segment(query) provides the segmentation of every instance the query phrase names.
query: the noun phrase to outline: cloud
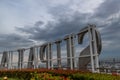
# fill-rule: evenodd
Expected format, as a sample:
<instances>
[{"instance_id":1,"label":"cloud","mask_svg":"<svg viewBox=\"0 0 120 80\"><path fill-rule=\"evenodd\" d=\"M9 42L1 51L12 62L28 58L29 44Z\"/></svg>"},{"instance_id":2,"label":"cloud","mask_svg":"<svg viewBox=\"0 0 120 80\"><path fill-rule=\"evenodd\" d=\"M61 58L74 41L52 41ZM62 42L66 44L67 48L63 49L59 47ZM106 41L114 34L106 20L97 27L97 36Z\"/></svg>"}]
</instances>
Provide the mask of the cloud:
<instances>
[{"instance_id":1,"label":"cloud","mask_svg":"<svg viewBox=\"0 0 120 80\"><path fill-rule=\"evenodd\" d=\"M29 28L25 26L22 28L16 27L17 30L23 32L27 34L30 34L29 38L31 39L38 40L54 40L60 38L58 37L62 37L66 35L66 34L70 34L72 32L79 32L80 29L85 26L86 22L85 23L86 18L90 15L86 14L82 14L77 12L73 14L71 15L73 16L69 15L71 16L67 15L61 15L65 17L58 16L57 19L55 17L55 21L50 21L45 25L44 26L44 30L42 27L44 23L45 22L39 21L35 23L35 24L30 27ZM41 22L40 23L40 24L37 23Z\"/></svg>"},{"instance_id":2,"label":"cloud","mask_svg":"<svg viewBox=\"0 0 120 80\"><path fill-rule=\"evenodd\" d=\"M89 14L80 14L76 11L74 15L73 11L70 12L70 10L73 10L68 7L72 4L70 2L66 0L66 3L62 3L60 0L60 3L56 2L42 1L32 1L34 0L28 1L24 1L20 0L22 1L1 1L1 5L0 9L2 13L0 13L0 26L5 26L1 28L1 33L0 35L2 39L0 40L1 46L2 44L1 49L8 48L13 48L25 46L29 46L31 44L40 42L44 43L43 42L51 40L55 40L58 38L62 37L66 34L70 34L68 33L79 31L77 28L78 28L78 26L83 24L84 20L81 20L87 17L85 16ZM52 20L51 22L51 18L53 18ZM50 21L46 21L50 19ZM62 12L64 13L59 13ZM15 39L18 38L17 40ZM65 6L65 10L64 8ZM56 13L53 13L54 12ZM65 13L67 14L64 14ZM74 17L76 18L73 18ZM80 23L82 24L79 24ZM16 26L18 27L15 27Z\"/></svg>"},{"instance_id":3,"label":"cloud","mask_svg":"<svg viewBox=\"0 0 120 80\"><path fill-rule=\"evenodd\" d=\"M21 47L27 47L32 45L33 43L33 41L29 40L26 38L22 36L15 34L2 34L4 35L0 35L0 42L1 46L0 47L1 51L13 49L11 50L16 49L17 49Z\"/></svg>"},{"instance_id":4,"label":"cloud","mask_svg":"<svg viewBox=\"0 0 120 80\"><path fill-rule=\"evenodd\" d=\"M93 18L96 18L93 20L97 19L96 22L96 23L100 24L98 26L102 28L100 32L101 32L103 48L102 51L103 54L100 55L105 58L105 57L109 56L107 57L116 57L120 56L119 54L119 50L120 46L119 45L120 41L118 40L120 40L120 36L119 33L120 35L119 29L120 31L120 21L119 23L120 19L120 7L119 3L120 1L118 0L113 0L107 1L107 0L101 4L97 9L96 7L96 10L93 16Z\"/></svg>"},{"instance_id":5,"label":"cloud","mask_svg":"<svg viewBox=\"0 0 120 80\"><path fill-rule=\"evenodd\" d=\"M53 41L60 38L63 38L66 34L75 33L79 32L79 30L86 26L89 23L95 23L100 32L102 37L103 45L103 55L107 56L108 54L112 55L112 51L114 51L116 55L118 55L120 46L119 47L120 40L119 42L120 36L119 37L120 31L120 24L120 20L119 16L115 17L116 14L120 15L120 4L119 6L120 1L118 0L92 0L86 1L88 0L82 1L84 0L69 0L71 1L65 0L65 3L61 0L57 2L54 0L50 1L46 0L42 1L36 1L32 0L28 1L29 0L23 1L22 0L18 2L14 2L8 1L6 5L2 5L3 12L2 14L0 12L0 25L3 26L8 26L6 27L2 27L1 32L3 33L6 29L6 33L9 28L12 29L10 34L2 34L0 36L0 42L3 47L14 47L18 46L20 47L24 46L28 46L34 43L42 42L43 43L47 41ZM7 27L10 26L10 25L15 27ZM6 17L2 17L3 16L8 16ZM116 45L114 46L111 45Z\"/></svg>"},{"instance_id":6,"label":"cloud","mask_svg":"<svg viewBox=\"0 0 120 80\"><path fill-rule=\"evenodd\" d=\"M108 0L110 1L106 0L96 9L95 13L95 17L96 16L99 18L106 18L115 13L119 12L120 10L120 3L119 5L120 1L118 0Z\"/></svg>"}]
</instances>

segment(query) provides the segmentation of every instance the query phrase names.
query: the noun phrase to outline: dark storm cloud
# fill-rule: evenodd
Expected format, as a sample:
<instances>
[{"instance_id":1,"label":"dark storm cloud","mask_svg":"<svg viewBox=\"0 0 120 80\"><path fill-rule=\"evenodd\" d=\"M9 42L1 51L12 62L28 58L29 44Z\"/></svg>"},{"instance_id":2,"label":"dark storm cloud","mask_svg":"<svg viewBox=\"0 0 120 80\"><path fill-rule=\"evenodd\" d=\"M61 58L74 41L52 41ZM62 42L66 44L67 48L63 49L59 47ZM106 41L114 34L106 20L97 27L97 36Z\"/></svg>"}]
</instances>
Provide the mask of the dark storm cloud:
<instances>
[{"instance_id":1,"label":"dark storm cloud","mask_svg":"<svg viewBox=\"0 0 120 80\"><path fill-rule=\"evenodd\" d=\"M7 50L11 49L15 48L13 49L20 47L24 47L32 44L32 41L29 40L22 36L15 34L2 34L4 35L0 35L0 46L2 50L9 49Z\"/></svg>"},{"instance_id":2,"label":"dark storm cloud","mask_svg":"<svg viewBox=\"0 0 120 80\"><path fill-rule=\"evenodd\" d=\"M120 46L119 47L120 39L120 34L119 36L120 32L120 0L106 0L97 8L96 9L92 17L90 17L94 19L93 20L92 22L96 21L94 22L99 25L96 25L100 28L104 28L100 31L102 37L103 45L103 52L106 53L108 54L106 55L111 54L111 56L114 51L116 55L118 55ZM94 20L98 19L97 20L97 21ZM100 22L104 21L103 22L103 23Z\"/></svg>"},{"instance_id":3,"label":"dark storm cloud","mask_svg":"<svg viewBox=\"0 0 120 80\"><path fill-rule=\"evenodd\" d=\"M31 26L33 27L27 28L29 27L19 28L17 27L16 29L20 31L24 32L28 34L31 34L30 38L29 36L30 39L39 40L54 40L60 38L58 37L62 37L66 35L66 34L70 34L72 32L77 32L83 27L87 25L85 25L86 23L85 24L86 17L90 16L87 14L82 14L78 12L74 12L76 13L72 14L72 16L68 15L61 15L64 17L59 16L58 15L56 19L55 17L55 21L50 21L45 25L43 26L47 28L46 29L42 29L39 27L43 25L44 24L40 25L42 24L36 25ZM35 24L38 23L37 21Z\"/></svg>"},{"instance_id":4,"label":"dark storm cloud","mask_svg":"<svg viewBox=\"0 0 120 80\"><path fill-rule=\"evenodd\" d=\"M120 11L120 0L105 0L105 2L104 2L97 8L95 13L95 17L102 18L106 18L115 13L116 13Z\"/></svg>"},{"instance_id":5,"label":"dark storm cloud","mask_svg":"<svg viewBox=\"0 0 120 80\"><path fill-rule=\"evenodd\" d=\"M120 40L120 34L119 36L120 32L120 21L119 23L120 19L120 4L119 6L120 1L118 0L109 0L111 1L106 0L105 2L98 7L96 12L95 12L93 17L98 19L98 22L96 22L101 24L100 25L100 27L104 28L101 30L101 33L103 45L102 53L104 53L100 55L104 58L108 56L109 57L118 57L120 56L119 53L120 49L119 51L120 45L119 46ZM103 21L105 23L101 23L99 22ZM105 20L108 19L110 20ZM114 4L115 3L117 4Z\"/></svg>"},{"instance_id":6,"label":"dark storm cloud","mask_svg":"<svg viewBox=\"0 0 120 80\"><path fill-rule=\"evenodd\" d=\"M103 43L103 53L109 53L104 55L112 54L111 50L112 51L116 53L120 51L119 50L118 48L120 48L119 44L120 42L120 22L120 18L116 18L112 20L111 19L111 23L105 25L101 23L100 22L105 20L110 17L110 16L115 14L119 12L120 10L120 4L119 6L120 1L118 0L105 0L94 12L92 16L88 13L81 13L77 11L76 12L72 11L69 7L60 5L60 6L53 7L48 11L51 16L52 14L53 21L49 21L46 23L43 21L41 20L34 23L36 24L33 25L21 27L16 27L16 30L23 33L29 34L29 37L27 38L25 38L21 36L13 34L0 36L1 37L0 39L1 43L0 44L5 47L8 46L9 48L12 44L14 48L16 45L21 47L22 46L30 45L33 42L28 39L39 41L52 41L57 39L62 38L67 34L79 32L79 30L86 26L88 23L92 23L97 25L97 28L103 28L100 32L102 37L102 41L106 43ZM97 22L96 20L97 18Z\"/></svg>"},{"instance_id":7,"label":"dark storm cloud","mask_svg":"<svg viewBox=\"0 0 120 80\"><path fill-rule=\"evenodd\" d=\"M119 52L120 44L119 46L120 40L120 34L119 36L120 32L119 33L120 29L120 21L119 23L120 19L120 18L118 19L113 20L111 24L107 27L105 29L103 33L102 31L102 39L105 41L110 41L111 43L110 42L109 47L107 45L107 48L109 48L111 49L105 49L108 51L118 50ZM113 46L114 44L114 48Z\"/></svg>"},{"instance_id":8,"label":"dark storm cloud","mask_svg":"<svg viewBox=\"0 0 120 80\"><path fill-rule=\"evenodd\" d=\"M112 24L108 24L101 26L97 24L101 24L98 22L101 22L101 19L98 18L102 18L102 20L106 20L105 19L110 17L112 15L116 13L120 10L119 0L106 0L97 8L96 9L93 15L94 16L90 16L90 14L85 14L85 13L83 14L79 12L72 12L70 8L64 5L65 6L60 5L55 7L52 7L49 11L49 12L53 17L54 21L50 21L46 24L45 25L43 21L39 21L35 23L35 24L30 27L27 27L25 26L22 28L17 27L16 29L19 31L24 32L28 34L30 34L29 39L38 40L38 41L43 40L48 40L46 41L53 40L54 40L60 37L62 37L66 34L68 34L72 32L78 32L81 28L85 26L89 23L93 23L97 25L99 29L100 28L103 27L103 31L102 29L101 32L103 40L109 40L111 38L115 39L116 41L115 37L119 37L119 29L120 29L119 27L120 23L119 25L119 20L116 19L116 21L112 21ZM41 26L45 27L45 29L42 29ZM99 19L98 20L96 23L95 19ZM112 39L110 40L113 41Z\"/></svg>"},{"instance_id":9,"label":"dark storm cloud","mask_svg":"<svg viewBox=\"0 0 120 80\"><path fill-rule=\"evenodd\" d=\"M34 26L25 26L22 28L16 27L16 31L17 30L21 32L29 33L30 34L34 34L38 31L42 29L40 28L44 23L41 21L39 21L35 23Z\"/></svg>"}]
</instances>

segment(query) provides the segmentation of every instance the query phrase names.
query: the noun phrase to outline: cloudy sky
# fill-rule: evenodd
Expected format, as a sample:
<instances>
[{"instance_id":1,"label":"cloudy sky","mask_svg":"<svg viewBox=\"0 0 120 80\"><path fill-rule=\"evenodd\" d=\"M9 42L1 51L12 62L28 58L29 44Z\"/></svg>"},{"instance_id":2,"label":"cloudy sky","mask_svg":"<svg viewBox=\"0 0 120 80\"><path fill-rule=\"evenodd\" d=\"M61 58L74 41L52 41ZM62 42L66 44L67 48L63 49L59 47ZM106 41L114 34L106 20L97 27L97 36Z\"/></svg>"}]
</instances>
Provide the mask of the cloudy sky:
<instances>
[{"instance_id":1,"label":"cloudy sky","mask_svg":"<svg viewBox=\"0 0 120 80\"><path fill-rule=\"evenodd\" d=\"M77 32L88 24L96 24L97 27L101 34L102 40L102 52L101 57L104 58L115 57L119 58L120 56L120 0L0 0L0 51L16 49L23 47L26 47L38 44L41 44L47 41L52 41L62 37L67 34L71 33L72 32Z\"/></svg>"}]
</instances>

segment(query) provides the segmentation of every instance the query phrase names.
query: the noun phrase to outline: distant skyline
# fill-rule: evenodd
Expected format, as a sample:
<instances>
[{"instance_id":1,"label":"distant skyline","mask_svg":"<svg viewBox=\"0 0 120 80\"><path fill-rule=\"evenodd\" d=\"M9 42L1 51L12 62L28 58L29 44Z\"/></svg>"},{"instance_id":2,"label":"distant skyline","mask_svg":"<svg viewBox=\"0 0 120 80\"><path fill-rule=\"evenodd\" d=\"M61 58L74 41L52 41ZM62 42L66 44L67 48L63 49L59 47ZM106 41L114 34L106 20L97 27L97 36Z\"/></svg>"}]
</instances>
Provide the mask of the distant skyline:
<instances>
[{"instance_id":1,"label":"distant skyline","mask_svg":"<svg viewBox=\"0 0 120 80\"><path fill-rule=\"evenodd\" d=\"M0 0L0 52L4 51L5 50L14 50L23 47L29 47L34 45L41 44L47 41L52 41L72 32L77 32L88 24L96 24L97 27L101 34L102 40L102 52L100 56L100 58L119 58L120 56L120 0Z\"/></svg>"}]
</instances>

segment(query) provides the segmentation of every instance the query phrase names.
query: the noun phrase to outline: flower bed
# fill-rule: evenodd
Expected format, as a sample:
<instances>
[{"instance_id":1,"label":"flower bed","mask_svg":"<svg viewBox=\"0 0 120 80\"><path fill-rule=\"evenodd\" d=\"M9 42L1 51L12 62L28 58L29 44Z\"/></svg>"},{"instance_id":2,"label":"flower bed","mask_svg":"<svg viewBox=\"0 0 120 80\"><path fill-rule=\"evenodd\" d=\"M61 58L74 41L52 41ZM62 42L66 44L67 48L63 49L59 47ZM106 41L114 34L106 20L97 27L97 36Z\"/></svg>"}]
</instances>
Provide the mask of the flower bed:
<instances>
[{"instance_id":1,"label":"flower bed","mask_svg":"<svg viewBox=\"0 0 120 80\"><path fill-rule=\"evenodd\" d=\"M62 69L57 70L53 70L49 69L50 70L46 69L24 69L20 70L1 70L0 73L0 77L8 76L6 77L11 78L19 78L19 80L120 80L120 76L115 75L101 74L96 73L92 73L88 71L71 70L60 70Z\"/></svg>"},{"instance_id":2,"label":"flower bed","mask_svg":"<svg viewBox=\"0 0 120 80\"><path fill-rule=\"evenodd\" d=\"M72 80L68 77L62 76L56 76L52 74L48 73L34 73L31 79L29 80Z\"/></svg>"}]
</instances>

